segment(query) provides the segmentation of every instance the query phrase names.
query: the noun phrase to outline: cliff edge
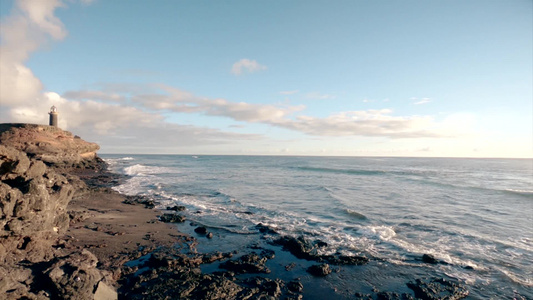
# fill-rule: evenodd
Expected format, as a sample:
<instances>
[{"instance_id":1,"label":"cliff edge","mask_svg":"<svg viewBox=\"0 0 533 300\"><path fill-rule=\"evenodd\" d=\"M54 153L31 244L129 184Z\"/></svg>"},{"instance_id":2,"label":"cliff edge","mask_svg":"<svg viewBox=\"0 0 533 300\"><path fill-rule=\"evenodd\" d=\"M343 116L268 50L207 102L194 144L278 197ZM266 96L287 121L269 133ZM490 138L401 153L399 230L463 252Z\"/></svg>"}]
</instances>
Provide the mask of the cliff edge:
<instances>
[{"instance_id":1,"label":"cliff edge","mask_svg":"<svg viewBox=\"0 0 533 300\"><path fill-rule=\"evenodd\" d=\"M41 161L47 165L55 168L72 169L97 169L103 166L102 161L97 157L96 152L100 149L99 145L85 141L69 132L56 127L43 125L6 123L0 124L0 144L8 147L12 147L25 153L30 158Z\"/></svg>"},{"instance_id":2,"label":"cliff edge","mask_svg":"<svg viewBox=\"0 0 533 300\"><path fill-rule=\"evenodd\" d=\"M98 259L86 249L74 250L65 249L59 236L68 230L70 217L66 207L74 196L84 192L87 185L77 177L71 174L69 170L102 169L105 164L96 156L99 145L84 141L68 132L51 126L24 124L0 124L0 294L7 299L116 299L118 294L111 288L112 282L109 274L97 268Z\"/></svg>"}]
</instances>

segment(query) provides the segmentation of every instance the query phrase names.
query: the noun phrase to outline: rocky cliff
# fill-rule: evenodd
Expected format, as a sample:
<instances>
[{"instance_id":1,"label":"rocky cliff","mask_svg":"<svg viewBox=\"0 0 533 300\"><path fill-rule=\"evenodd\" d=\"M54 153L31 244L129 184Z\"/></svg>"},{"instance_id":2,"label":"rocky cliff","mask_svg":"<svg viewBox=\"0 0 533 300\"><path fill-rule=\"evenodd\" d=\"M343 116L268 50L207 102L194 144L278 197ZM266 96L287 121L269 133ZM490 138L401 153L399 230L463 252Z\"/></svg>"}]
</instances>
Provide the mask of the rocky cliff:
<instances>
[{"instance_id":1,"label":"rocky cliff","mask_svg":"<svg viewBox=\"0 0 533 300\"><path fill-rule=\"evenodd\" d=\"M84 141L68 132L54 127L24 124L0 124L0 294L10 299L115 299L116 295L107 282L106 273L97 269L97 258L87 250L64 250L58 236L68 230L70 218L66 208L69 202L75 195L83 192L87 185L77 177L70 174L67 170L78 169L100 169L104 164L97 156L98 145Z\"/></svg>"},{"instance_id":2,"label":"rocky cliff","mask_svg":"<svg viewBox=\"0 0 533 300\"><path fill-rule=\"evenodd\" d=\"M52 126L25 124L11 124L0 124L0 144L12 147L25 153L30 158L35 159L55 168L76 169L98 168L101 164L101 160L97 157L96 153L99 149L99 145L85 141L69 132Z\"/></svg>"}]
</instances>

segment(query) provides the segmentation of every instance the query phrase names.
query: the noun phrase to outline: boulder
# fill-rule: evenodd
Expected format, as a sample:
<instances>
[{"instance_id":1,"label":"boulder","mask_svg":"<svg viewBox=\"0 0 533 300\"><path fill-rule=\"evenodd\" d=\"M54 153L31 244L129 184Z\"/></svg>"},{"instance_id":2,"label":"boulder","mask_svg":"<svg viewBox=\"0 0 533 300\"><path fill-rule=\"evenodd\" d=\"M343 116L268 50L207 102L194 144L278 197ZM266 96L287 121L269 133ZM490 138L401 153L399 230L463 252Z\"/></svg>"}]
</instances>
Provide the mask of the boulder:
<instances>
[{"instance_id":1,"label":"boulder","mask_svg":"<svg viewBox=\"0 0 533 300\"><path fill-rule=\"evenodd\" d=\"M443 278L434 278L432 279L425 279L427 280L418 279L414 282L407 283L407 285L414 293L416 298L433 300L442 299L456 300L461 299L467 297L469 293L466 287L456 282L451 281Z\"/></svg>"},{"instance_id":2,"label":"boulder","mask_svg":"<svg viewBox=\"0 0 533 300\"><path fill-rule=\"evenodd\" d=\"M267 257L261 256L253 252L242 256L238 259L234 260L230 260L221 264L220 267L221 268L234 272L238 274L249 273L270 273L270 270L264 265L268 259Z\"/></svg>"},{"instance_id":3,"label":"boulder","mask_svg":"<svg viewBox=\"0 0 533 300\"><path fill-rule=\"evenodd\" d=\"M301 236L297 238L288 236L283 236L273 241L273 244L280 245L296 257L302 259L310 260L311 261L326 262L333 265L361 265L366 263L370 260L366 257L360 256L347 256L338 254L332 255L322 255L318 254L319 248L327 247L327 243L318 240L312 243L305 239Z\"/></svg>"},{"instance_id":4,"label":"boulder","mask_svg":"<svg viewBox=\"0 0 533 300\"><path fill-rule=\"evenodd\" d=\"M175 205L176 206L166 207L166 210L181 211L187 210L186 209L186 207L185 206L181 206Z\"/></svg>"},{"instance_id":5,"label":"boulder","mask_svg":"<svg viewBox=\"0 0 533 300\"><path fill-rule=\"evenodd\" d=\"M433 264L437 264L439 261L433 255L429 254L424 254L422 257L422 261L426 263Z\"/></svg>"},{"instance_id":6,"label":"boulder","mask_svg":"<svg viewBox=\"0 0 533 300\"><path fill-rule=\"evenodd\" d=\"M160 218L161 221L167 223L183 223L186 219L185 217L177 214L163 214Z\"/></svg>"},{"instance_id":7,"label":"boulder","mask_svg":"<svg viewBox=\"0 0 533 300\"><path fill-rule=\"evenodd\" d=\"M196 228L195 227L194 231L199 234L205 235L207 232L207 228L203 226L200 226Z\"/></svg>"},{"instance_id":8,"label":"boulder","mask_svg":"<svg viewBox=\"0 0 533 300\"><path fill-rule=\"evenodd\" d=\"M105 283L107 274L101 271L96 268L98 260L92 253L84 249L80 252L76 252L66 257L57 259L44 273L49 279L52 292L57 298L62 299L82 300L87 299L97 299L94 294L97 293L98 299L118 299L117 293L109 285Z\"/></svg>"},{"instance_id":9,"label":"boulder","mask_svg":"<svg viewBox=\"0 0 533 300\"><path fill-rule=\"evenodd\" d=\"M318 265L313 265L308 268L307 271L309 273L312 275L322 277L326 276L332 272L330 266L327 264L320 264Z\"/></svg>"}]
</instances>

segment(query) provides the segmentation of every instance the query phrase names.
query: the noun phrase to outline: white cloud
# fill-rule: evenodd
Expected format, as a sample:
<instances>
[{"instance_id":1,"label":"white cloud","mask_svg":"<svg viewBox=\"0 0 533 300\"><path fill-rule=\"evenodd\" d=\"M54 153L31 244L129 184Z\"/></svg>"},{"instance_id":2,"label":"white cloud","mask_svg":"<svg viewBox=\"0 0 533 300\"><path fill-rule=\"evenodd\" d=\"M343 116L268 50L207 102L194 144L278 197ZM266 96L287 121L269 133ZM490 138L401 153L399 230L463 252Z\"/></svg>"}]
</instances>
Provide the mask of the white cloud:
<instances>
[{"instance_id":1,"label":"white cloud","mask_svg":"<svg viewBox=\"0 0 533 300\"><path fill-rule=\"evenodd\" d=\"M431 100L430 98L422 98L421 100L413 103L415 105L419 105L426 104L432 101ZM412 98L413 100L417 100L417 98Z\"/></svg>"},{"instance_id":2,"label":"white cloud","mask_svg":"<svg viewBox=\"0 0 533 300\"><path fill-rule=\"evenodd\" d=\"M242 59L237 62L233 64L231 71L232 74L236 75L240 75L244 72L252 73L264 70L268 69L267 68L266 66L260 64L255 60L246 59Z\"/></svg>"},{"instance_id":3,"label":"white cloud","mask_svg":"<svg viewBox=\"0 0 533 300\"><path fill-rule=\"evenodd\" d=\"M160 86L168 95L157 94L145 95L139 95L132 98L132 100L149 108L159 110L168 110L183 113L199 113L207 115L228 117L237 121L242 121L256 123L260 122L267 123L282 119L295 112L303 110L304 106L298 106L280 107L272 105L262 104L252 104L244 102L232 102L225 99L212 99L196 96L188 92L166 86Z\"/></svg>"},{"instance_id":4,"label":"white cloud","mask_svg":"<svg viewBox=\"0 0 533 300\"><path fill-rule=\"evenodd\" d=\"M62 2L59 0L41 0L37 1L31 0L18 0L17 5L33 24L34 24L42 31L48 34L57 40L63 39L67 34L63 24L54 14L56 8L63 6Z\"/></svg>"},{"instance_id":5,"label":"white cloud","mask_svg":"<svg viewBox=\"0 0 533 300\"><path fill-rule=\"evenodd\" d=\"M117 102L124 101L126 97L117 93L106 93L101 91L93 90L81 90L79 91L69 91L65 92L62 96L69 99L76 100L95 100L112 101Z\"/></svg>"},{"instance_id":6,"label":"white cloud","mask_svg":"<svg viewBox=\"0 0 533 300\"><path fill-rule=\"evenodd\" d=\"M0 104L7 106L11 106L38 101L39 96L43 86L39 79L35 77L32 71L24 65L30 54L36 50L43 44L52 39L59 40L64 38L67 33L63 25L59 19L54 16L54 10L63 4L57 0L46 0L40 1L20 0L15 3L16 7L12 11L11 15L4 18L0 25L0 34L1 38L0 51Z\"/></svg>"},{"instance_id":7,"label":"white cloud","mask_svg":"<svg viewBox=\"0 0 533 300\"><path fill-rule=\"evenodd\" d=\"M243 102L234 102L223 99L212 99L198 96L182 90L159 84L159 90L151 94L142 94L133 96L132 101L152 110L159 111L170 111L180 113L191 113L224 117L243 122L267 124L273 126L301 132L314 136L367 136L397 138L451 137L461 135L467 131L457 127L455 123L448 120L437 122L430 116L393 116L391 109L340 112L325 118L319 118L297 114L305 109L305 106L279 106L264 104L254 104ZM461 124L465 124L464 117Z\"/></svg>"},{"instance_id":8,"label":"white cloud","mask_svg":"<svg viewBox=\"0 0 533 300\"><path fill-rule=\"evenodd\" d=\"M430 116L419 116L403 117L391 116L392 110L387 109L377 110L355 111L337 113L325 118L318 118L307 116L300 116L295 120L283 120L272 124L282 127L306 133L310 135L321 136L368 136L396 138L446 137L456 134L456 132L448 131L437 123Z\"/></svg>"}]
</instances>

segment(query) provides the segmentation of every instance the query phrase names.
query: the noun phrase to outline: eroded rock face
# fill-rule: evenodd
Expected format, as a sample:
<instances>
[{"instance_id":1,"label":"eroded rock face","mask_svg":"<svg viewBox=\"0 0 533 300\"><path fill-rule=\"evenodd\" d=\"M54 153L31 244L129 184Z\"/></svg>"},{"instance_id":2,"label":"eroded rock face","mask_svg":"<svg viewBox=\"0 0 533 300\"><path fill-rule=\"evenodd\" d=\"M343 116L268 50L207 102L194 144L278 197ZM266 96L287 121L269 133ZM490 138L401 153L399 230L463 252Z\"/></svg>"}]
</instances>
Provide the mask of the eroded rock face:
<instances>
[{"instance_id":1,"label":"eroded rock face","mask_svg":"<svg viewBox=\"0 0 533 300\"><path fill-rule=\"evenodd\" d=\"M0 294L2 299L117 299L117 294L106 278L106 273L96 268L97 259L87 250L63 251L57 243L59 235L65 233L69 226L70 218L66 207L75 194L87 189L85 183L75 176L63 172L70 168L96 168L100 165L94 151L98 149L97 145L73 138L70 133L49 126L0 124Z\"/></svg>"},{"instance_id":2,"label":"eroded rock face","mask_svg":"<svg viewBox=\"0 0 533 300\"><path fill-rule=\"evenodd\" d=\"M75 168L92 169L102 167L102 162L96 155L96 151L100 148L97 144L84 141L68 132L52 126L25 124L0 124L0 144L11 147L26 153L31 158L42 161L47 165L56 168Z\"/></svg>"},{"instance_id":3,"label":"eroded rock face","mask_svg":"<svg viewBox=\"0 0 533 300\"><path fill-rule=\"evenodd\" d=\"M26 154L16 149L0 145L0 238L2 242L0 246L0 261L4 261L8 253L14 254L30 250L40 240L50 239L65 232L68 228L69 222L69 216L67 212L67 204L72 198L76 189L80 187L82 183L73 184L64 176L47 167L43 162L28 158Z\"/></svg>"},{"instance_id":4,"label":"eroded rock face","mask_svg":"<svg viewBox=\"0 0 533 300\"><path fill-rule=\"evenodd\" d=\"M93 254L86 250L80 252L76 252L66 257L58 259L44 272L50 282L52 287L51 294L60 299L84 300L87 299L118 299L117 293L106 283L105 275L111 276L96 268L98 260ZM97 293L97 297L93 296Z\"/></svg>"}]
</instances>

